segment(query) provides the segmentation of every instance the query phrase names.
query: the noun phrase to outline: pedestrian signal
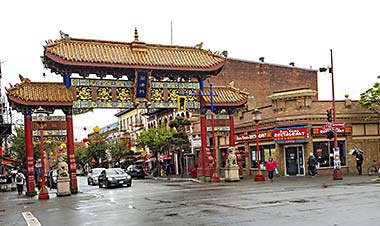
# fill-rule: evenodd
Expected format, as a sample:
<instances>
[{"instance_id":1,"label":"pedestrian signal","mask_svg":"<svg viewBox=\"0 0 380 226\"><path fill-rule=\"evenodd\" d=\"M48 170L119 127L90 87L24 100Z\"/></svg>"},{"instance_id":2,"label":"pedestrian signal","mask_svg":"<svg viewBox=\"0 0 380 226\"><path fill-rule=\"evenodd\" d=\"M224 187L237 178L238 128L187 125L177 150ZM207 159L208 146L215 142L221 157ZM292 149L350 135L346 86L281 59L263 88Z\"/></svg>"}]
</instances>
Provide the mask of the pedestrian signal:
<instances>
[{"instance_id":1,"label":"pedestrian signal","mask_svg":"<svg viewBox=\"0 0 380 226\"><path fill-rule=\"evenodd\" d=\"M178 109L176 109L180 112L186 111L186 96L178 96Z\"/></svg>"},{"instance_id":2,"label":"pedestrian signal","mask_svg":"<svg viewBox=\"0 0 380 226\"><path fill-rule=\"evenodd\" d=\"M326 138L328 139L332 139L334 136L334 132L332 131L327 131L326 134Z\"/></svg>"},{"instance_id":3,"label":"pedestrian signal","mask_svg":"<svg viewBox=\"0 0 380 226\"><path fill-rule=\"evenodd\" d=\"M329 122L332 122L333 121L332 116L332 109L328 109L326 114L327 118L328 123Z\"/></svg>"}]
</instances>

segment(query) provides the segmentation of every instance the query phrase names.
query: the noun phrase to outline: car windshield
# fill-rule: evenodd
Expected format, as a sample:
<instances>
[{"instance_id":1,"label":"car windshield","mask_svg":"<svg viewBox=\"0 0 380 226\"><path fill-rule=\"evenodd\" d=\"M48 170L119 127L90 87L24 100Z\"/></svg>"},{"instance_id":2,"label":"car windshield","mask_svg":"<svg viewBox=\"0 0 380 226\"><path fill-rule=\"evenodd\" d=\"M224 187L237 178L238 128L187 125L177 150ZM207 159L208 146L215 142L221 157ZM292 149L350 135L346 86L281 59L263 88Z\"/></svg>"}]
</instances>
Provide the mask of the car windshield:
<instances>
[{"instance_id":1,"label":"car windshield","mask_svg":"<svg viewBox=\"0 0 380 226\"><path fill-rule=\"evenodd\" d=\"M106 171L107 175L122 175L126 173L122 170L118 168L113 168L111 169L107 169Z\"/></svg>"},{"instance_id":2,"label":"car windshield","mask_svg":"<svg viewBox=\"0 0 380 226\"><path fill-rule=\"evenodd\" d=\"M55 177L57 176L57 170L53 170L52 172L52 176Z\"/></svg>"},{"instance_id":3,"label":"car windshield","mask_svg":"<svg viewBox=\"0 0 380 226\"><path fill-rule=\"evenodd\" d=\"M105 169L102 168L94 168L96 169L92 169L92 174L100 174L102 170L103 171Z\"/></svg>"}]
</instances>

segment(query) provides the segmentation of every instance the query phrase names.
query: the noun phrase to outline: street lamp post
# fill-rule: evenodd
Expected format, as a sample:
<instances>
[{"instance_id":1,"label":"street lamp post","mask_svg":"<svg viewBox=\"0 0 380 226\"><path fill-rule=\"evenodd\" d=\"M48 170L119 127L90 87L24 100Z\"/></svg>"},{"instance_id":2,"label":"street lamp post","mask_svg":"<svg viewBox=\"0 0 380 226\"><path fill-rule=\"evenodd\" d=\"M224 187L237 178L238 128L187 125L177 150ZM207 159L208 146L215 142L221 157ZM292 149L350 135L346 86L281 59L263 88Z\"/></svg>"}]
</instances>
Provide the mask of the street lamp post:
<instances>
[{"instance_id":1,"label":"street lamp post","mask_svg":"<svg viewBox=\"0 0 380 226\"><path fill-rule=\"evenodd\" d=\"M255 109L253 113L253 119L255 123L256 127L256 153L257 165L258 169L257 173L254 178L254 181L265 181L265 178L263 174L262 173L260 165L260 156L259 139L259 122L262 118L261 115L261 111L260 113L259 109Z\"/></svg>"},{"instance_id":2,"label":"street lamp post","mask_svg":"<svg viewBox=\"0 0 380 226\"><path fill-rule=\"evenodd\" d=\"M39 126L40 139L41 163L41 180L42 178L41 186L38 197L39 200L45 200L49 199L49 195L45 184L45 164L44 145L44 137L43 133L44 123L44 114L45 114L49 113L44 109L41 107L40 107L34 112L37 113L37 122Z\"/></svg>"},{"instance_id":3,"label":"street lamp post","mask_svg":"<svg viewBox=\"0 0 380 226\"><path fill-rule=\"evenodd\" d=\"M340 162L340 151L338 146L337 137L337 129L335 128L336 122L336 112L335 95L334 82L333 61L333 52L331 48L330 50L330 54L331 66L328 68L320 68L319 70L320 72L324 72L328 71L331 75L332 96L332 110L333 115L332 124L333 122L332 128L334 136L333 135L334 144L333 148L334 164L335 165L339 166L339 167L333 167L335 168L333 172L333 179L335 180L339 180L343 179L342 173L340 167L340 165L341 164L335 164L335 160Z\"/></svg>"}]
</instances>

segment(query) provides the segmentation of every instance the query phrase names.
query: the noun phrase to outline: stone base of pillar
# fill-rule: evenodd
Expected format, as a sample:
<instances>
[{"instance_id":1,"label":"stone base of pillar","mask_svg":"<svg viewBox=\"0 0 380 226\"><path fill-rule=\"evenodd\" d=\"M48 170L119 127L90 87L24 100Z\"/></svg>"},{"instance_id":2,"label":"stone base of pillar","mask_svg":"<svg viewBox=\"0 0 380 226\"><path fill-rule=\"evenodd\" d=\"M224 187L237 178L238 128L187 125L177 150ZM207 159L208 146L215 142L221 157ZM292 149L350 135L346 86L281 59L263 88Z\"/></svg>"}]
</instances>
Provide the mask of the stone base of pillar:
<instances>
[{"instance_id":1,"label":"stone base of pillar","mask_svg":"<svg viewBox=\"0 0 380 226\"><path fill-rule=\"evenodd\" d=\"M61 178L57 180L57 195L58 197L63 196L69 196L71 195L70 186L70 178Z\"/></svg>"},{"instance_id":2,"label":"stone base of pillar","mask_svg":"<svg viewBox=\"0 0 380 226\"><path fill-rule=\"evenodd\" d=\"M233 182L240 181L239 170L239 166L236 165L236 166L229 167L225 169L225 181L228 182Z\"/></svg>"}]
</instances>

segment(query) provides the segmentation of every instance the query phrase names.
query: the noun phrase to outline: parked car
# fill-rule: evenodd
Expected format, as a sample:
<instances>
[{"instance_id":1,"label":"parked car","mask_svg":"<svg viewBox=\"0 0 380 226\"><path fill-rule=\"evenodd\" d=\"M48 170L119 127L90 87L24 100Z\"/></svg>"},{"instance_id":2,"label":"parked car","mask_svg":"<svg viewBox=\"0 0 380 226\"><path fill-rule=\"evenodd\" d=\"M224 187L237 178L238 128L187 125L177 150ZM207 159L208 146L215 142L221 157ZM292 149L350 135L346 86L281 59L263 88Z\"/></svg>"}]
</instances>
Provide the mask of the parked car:
<instances>
[{"instance_id":1,"label":"parked car","mask_svg":"<svg viewBox=\"0 0 380 226\"><path fill-rule=\"evenodd\" d=\"M109 188L113 186L123 186L125 183L129 188L132 184L132 177L122 169L120 168L111 168L109 169L104 169L100 174L98 178L100 188L104 187Z\"/></svg>"},{"instance_id":2,"label":"parked car","mask_svg":"<svg viewBox=\"0 0 380 226\"><path fill-rule=\"evenodd\" d=\"M77 168L76 171L76 175L79 176L84 176L84 172L83 168Z\"/></svg>"},{"instance_id":3,"label":"parked car","mask_svg":"<svg viewBox=\"0 0 380 226\"><path fill-rule=\"evenodd\" d=\"M46 185L51 188L56 189L57 187L57 171L56 169L52 169L54 170L50 170L47 174L46 179Z\"/></svg>"},{"instance_id":4,"label":"parked car","mask_svg":"<svg viewBox=\"0 0 380 226\"><path fill-rule=\"evenodd\" d=\"M140 165L131 165L127 167L126 172L130 174L132 177L133 178L137 178L144 179L145 177L145 173L143 167Z\"/></svg>"},{"instance_id":5,"label":"parked car","mask_svg":"<svg viewBox=\"0 0 380 226\"><path fill-rule=\"evenodd\" d=\"M99 184L98 179L99 174L104 170L106 169L104 168L93 168L93 170L92 168L88 174L87 179L88 185L97 185Z\"/></svg>"}]
</instances>

